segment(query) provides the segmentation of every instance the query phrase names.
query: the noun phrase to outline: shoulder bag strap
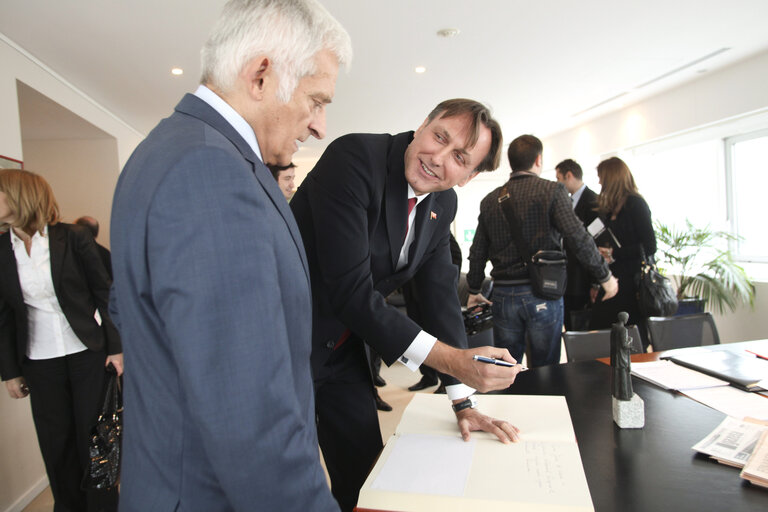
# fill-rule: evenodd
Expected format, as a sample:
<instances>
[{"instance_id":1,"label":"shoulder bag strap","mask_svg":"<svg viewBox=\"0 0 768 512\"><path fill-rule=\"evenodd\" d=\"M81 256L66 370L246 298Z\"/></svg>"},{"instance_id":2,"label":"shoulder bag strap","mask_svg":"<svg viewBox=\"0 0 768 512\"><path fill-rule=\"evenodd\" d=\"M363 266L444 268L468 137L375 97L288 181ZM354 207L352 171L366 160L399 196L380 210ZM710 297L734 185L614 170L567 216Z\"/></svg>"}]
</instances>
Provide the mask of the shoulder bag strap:
<instances>
[{"instance_id":1,"label":"shoulder bag strap","mask_svg":"<svg viewBox=\"0 0 768 512\"><path fill-rule=\"evenodd\" d=\"M502 189L498 198L498 202L510 226L517 247L523 257L523 262L528 268L528 264L531 260L531 257L529 248L523 237L520 222L512 208L509 194L505 185Z\"/></svg>"}]
</instances>

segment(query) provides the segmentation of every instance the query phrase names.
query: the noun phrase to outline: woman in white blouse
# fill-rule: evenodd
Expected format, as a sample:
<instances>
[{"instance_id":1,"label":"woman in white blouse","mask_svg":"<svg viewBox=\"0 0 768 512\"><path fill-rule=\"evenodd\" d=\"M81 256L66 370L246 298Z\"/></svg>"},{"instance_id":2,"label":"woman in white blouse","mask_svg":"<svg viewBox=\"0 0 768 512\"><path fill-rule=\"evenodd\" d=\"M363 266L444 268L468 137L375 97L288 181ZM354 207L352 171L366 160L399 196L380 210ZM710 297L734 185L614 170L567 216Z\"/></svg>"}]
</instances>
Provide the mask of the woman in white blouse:
<instances>
[{"instance_id":1,"label":"woman in white blouse","mask_svg":"<svg viewBox=\"0 0 768 512\"><path fill-rule=\"evenodd\" d=\"M0 288L0 375L12 399L30 396L33 417L55 504L55 511L117 511L117 489L85 493L79 487L87 466L89 432L100 410L107 365L112 364L121 375L123 367L120 339L107 311L110 281L91 234L83 227L60 223L59 209L49 184L40 176L27 171L4 169L0 171L0 233Z\"/></svg>"}]
</instances>

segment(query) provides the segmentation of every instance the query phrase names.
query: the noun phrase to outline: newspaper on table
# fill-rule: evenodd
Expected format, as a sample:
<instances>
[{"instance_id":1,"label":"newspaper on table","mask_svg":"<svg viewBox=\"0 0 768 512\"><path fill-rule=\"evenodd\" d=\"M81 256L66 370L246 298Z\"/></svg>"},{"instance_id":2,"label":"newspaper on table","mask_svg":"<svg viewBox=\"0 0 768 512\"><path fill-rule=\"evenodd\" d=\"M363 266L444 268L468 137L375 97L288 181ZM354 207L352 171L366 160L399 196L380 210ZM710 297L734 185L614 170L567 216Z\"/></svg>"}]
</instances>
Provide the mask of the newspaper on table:
<instances>
[{"instance_id":1,"label":"newspaper on table","mask_svg":"<svg viewBox=\"0 0 768 512\"><path fill-rule=\"evenodd\" d=\"M740 468L746 464L756 447L762 435L768 431L768 425L761 422L755 422L728 417L706 437L691 448L697 451L707 455L721 463Z\"/></svg>"},{"instance_id":2,"label":"newspaper on table","mask_svg":"<svg viewBox=\"0 0 768 512\"><path fill-rule=\"evenodd\" d=\"M762 434L750 458L745 465L740 475L742 478L747 480L756 485L768 487L768 428Z\"/></svg>"}]
</instances>

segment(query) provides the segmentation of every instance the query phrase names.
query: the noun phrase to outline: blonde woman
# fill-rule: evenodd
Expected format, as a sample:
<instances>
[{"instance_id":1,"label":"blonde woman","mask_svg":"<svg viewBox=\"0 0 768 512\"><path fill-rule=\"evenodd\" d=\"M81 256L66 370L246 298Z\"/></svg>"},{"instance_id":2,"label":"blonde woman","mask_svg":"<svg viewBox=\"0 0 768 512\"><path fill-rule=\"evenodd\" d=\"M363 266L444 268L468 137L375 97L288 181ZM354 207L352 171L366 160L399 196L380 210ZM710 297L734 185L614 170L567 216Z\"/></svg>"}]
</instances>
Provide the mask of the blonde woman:
<instances>
[{"instance_id":1,"label":"blonde woman","mask_svg":"<svg viewBox=\"0 0 768 512\"><path fill-rule=\"evenodd\" d=\"M115 511L117 507L117 489L86 493L79 488L87 466L89 430L95 422L101 405L106 365L111 364L122 374L122 349L118 334L108 315L107 306L110 281L90 232L83 227L60 223L59 209L50 186L42 177L26 170L0 170L0 254L0 375L10 396L16 399L30 397L33 418L55 505L54 511ZM94 317L98 309L101 322Z\"/></svg>"},{"instance_id":2,"label":"blonde woman","mask_svg":"<svg viewBox=\"0 0 768 512\"><path fill-rule=\"evenodd\" d=\"M601 162L597 167L598 178L602 188L598 198L598 213L604 224L610 228L622 247L599 247L600 252L610 265L611 272L619 279L619 293L611 299L595 302L589 329L599 329L610 328L617 320L618 312L625 311L629 314L629 324L635 324L639 328L644 350L648 347L646 320L640 313L636 280L639 275L643 253L648 257L652 257L656 251L656 240L653 228L649 206L640 194L628 165L618 157L613 157Z\"/></svg>"}]
</instances>

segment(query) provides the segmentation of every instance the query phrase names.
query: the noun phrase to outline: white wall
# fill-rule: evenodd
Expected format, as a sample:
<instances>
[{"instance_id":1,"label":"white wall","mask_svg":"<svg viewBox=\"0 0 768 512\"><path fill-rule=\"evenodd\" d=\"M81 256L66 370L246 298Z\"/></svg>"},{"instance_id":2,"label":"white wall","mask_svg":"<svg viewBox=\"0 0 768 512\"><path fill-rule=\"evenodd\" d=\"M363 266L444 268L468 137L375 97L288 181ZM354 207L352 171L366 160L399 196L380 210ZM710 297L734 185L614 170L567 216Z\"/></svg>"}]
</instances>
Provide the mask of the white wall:
<instances>
[{"instance_id":1,"label":"white wall","mask_svg":"<svg viewBox=\"0 0 768 512\"><path fill-rule=\"evenodd\" d=\"M40 173L50 183L55 193L61 212L63 221L71 223L80 216L89 215L99 220L100 230L98 242L109 248L109 225L113 192L119 175L115 172L104 172L104 169L112 169L116 171L120 169L117 161L116 144L115 139L80 139L78 140L25 140L23 146L26 157L25 168Z\"/></svg>"},{"instance_id":2,"label":"white wall","mask_svg":"<svg viewBox=\"0 0 768 512\"><path fill-rule=\"evenodd\" d=\"M21 136L19 123L16 84L17 79L114 137L117 141L117 150L119 169L121 169L137 144L143 139L144 135L136 131L85 95L16 45L0 33L0 61L3 71L0 75L0 112L4 113L0 119L0 154L23 160Z\"/></svg>"},{"instance_id":3,"label":"white wall","mask_svg":"<svg viewBox=\"0 0 768 512\"><path fill-rule=\"evenodd\" d=\"M628 107L543 139L545 150L545 160L552 166L566 158L573 158L578 161L591 161L596 157L682 132L705 126L738 116L768 108L768 52L764 52L671 90L654 96Z\"/></svg>"},{"instance_id":4,"label":"white wall","mask_svg":"<svg viewBox=\"0 0 768 512\"><path fill-rule=\"evenodd\" d=\"M38 156L31 162L24 162L31 169L31 165L54 168L51 164L58 161L57 156L66 156L73 171L77 168L84 173L65 177L45 174L53 181L66 216L71 220L80 215L80 208L97 210L92 215L103 216L102 225L107 224L109 207L103 200L111 201L112 190L119 171L143 136L89 99L0 34L0 106L0 155L24 161L26 151ZM20 511L47 483L27 400L10 400L2 385L0 395L0 511ZM114 137L111 149L106 147L110 142L35 141L23 148L16 85L17 79ZM112 177L89 176L90 164L76 160L77 144L91 152L96 151L114 172ZM95 205L81 199L69 189L83 190L93 185L104 188L98 191ZM108 237L99 236L107 243Z\"/></svg>"}]
</instances>

